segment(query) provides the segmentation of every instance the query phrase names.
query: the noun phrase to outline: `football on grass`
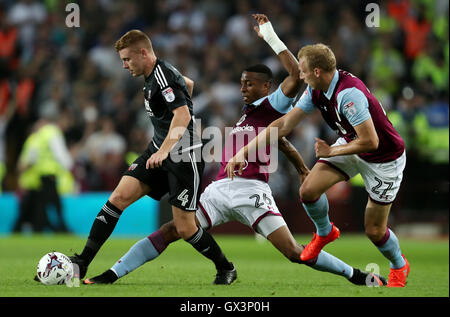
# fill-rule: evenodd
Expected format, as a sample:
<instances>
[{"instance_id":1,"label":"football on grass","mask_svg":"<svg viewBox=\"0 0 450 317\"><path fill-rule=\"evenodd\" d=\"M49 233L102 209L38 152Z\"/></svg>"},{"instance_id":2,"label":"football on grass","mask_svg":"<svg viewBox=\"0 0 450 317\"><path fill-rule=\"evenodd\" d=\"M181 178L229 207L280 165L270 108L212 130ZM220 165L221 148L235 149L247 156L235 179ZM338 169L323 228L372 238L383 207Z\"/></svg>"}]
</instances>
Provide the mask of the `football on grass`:
<instances>
[{"instance_id":1,"label":"football on grass","mask_svg":"<svg viewBox=\"0 0 450 317\"><path fill-rule=\"evenodd\" d=\"M69 258L65 255L59 252L51 252L44 255L40 260L37 266L37 276L42 283L46 285L57 285L64 284L66 280L71 280L73 273L73 267L72 263Z\"/></svg>"}]
</instances>

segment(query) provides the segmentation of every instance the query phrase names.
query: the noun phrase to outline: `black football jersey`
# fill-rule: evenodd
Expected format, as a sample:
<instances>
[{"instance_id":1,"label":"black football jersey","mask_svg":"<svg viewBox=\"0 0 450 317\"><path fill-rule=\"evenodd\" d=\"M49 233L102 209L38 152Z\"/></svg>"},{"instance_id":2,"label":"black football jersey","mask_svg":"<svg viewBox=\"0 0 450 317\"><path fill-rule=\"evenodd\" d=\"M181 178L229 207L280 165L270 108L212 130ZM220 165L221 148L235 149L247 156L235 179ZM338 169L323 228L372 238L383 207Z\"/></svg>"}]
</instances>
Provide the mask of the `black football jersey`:
<instances>
[{"instance_id":1,"label":"black football jersey","mask_svg":"<svg viewBox=\"0 0 450 317\"><path fill-rule=\"evenodd\" d=\"M150 118L154 128L154 135L152 141L157 148L161 146L168 133L173 116L173 110L182 106L187 105L191 116L191 120L188 125L187 130L173 150L182 151L199 147L202 145L201 140L196 132L195 125L195 119L193 113L193 104L189 94L188 88L182 76L178 70L170 64L158 58L155 66L151 74L145 78L144 97L145 108Z\"/></svg>"}]
</instances>

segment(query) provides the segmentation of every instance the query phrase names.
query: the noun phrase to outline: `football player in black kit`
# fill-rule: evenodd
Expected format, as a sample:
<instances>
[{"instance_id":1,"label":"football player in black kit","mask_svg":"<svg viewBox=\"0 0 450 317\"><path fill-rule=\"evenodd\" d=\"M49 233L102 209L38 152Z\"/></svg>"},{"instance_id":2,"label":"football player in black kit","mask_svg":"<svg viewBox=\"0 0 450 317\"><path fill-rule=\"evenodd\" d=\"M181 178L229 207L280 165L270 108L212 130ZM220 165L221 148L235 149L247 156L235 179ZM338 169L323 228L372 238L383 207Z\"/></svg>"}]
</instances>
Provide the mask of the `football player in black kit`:
<instances>
[{"instance_id":1,"label":"football player in black kit","mask_svg":"<svg viewBox=\"0 0 450 317\"><path fill-rule=\"evenodd\" d=\"M217 270L215 284L231 284L237 277L236 271L232 263L228 261L211 235L196 224L195 213L201 188L201 180L204 164L201 154L202 143L194 128L193 105L190 97L193 87L193 82L179 73L172 65L156 57L150 40L147 35L138 30L131 30L122 36L115 44L115 49L119 54L125 68L135 77L144 76L145 80L144 95L145 108L154 127L154 136L145 152L133 162L123 175L119 183L95 219L85 246L82 252L71 257L72 262L79 266L81 279L85 276L88 266L114 229L121 214L131 204L146 195L158 200L168 192L176 229L181 238L193 245L196 250L214 262ZM158 245L158 239L164 239L156 235L154 244Z\"/></svg>"}]
</instances>

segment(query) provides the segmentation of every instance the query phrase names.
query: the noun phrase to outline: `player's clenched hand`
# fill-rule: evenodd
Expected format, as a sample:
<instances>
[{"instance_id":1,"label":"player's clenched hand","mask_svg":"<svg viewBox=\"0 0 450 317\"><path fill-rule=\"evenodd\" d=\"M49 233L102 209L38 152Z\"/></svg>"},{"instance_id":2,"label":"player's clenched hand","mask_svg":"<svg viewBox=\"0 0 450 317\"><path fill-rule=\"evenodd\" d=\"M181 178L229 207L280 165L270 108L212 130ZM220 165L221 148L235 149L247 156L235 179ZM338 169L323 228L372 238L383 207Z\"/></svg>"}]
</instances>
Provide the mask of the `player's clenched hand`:
<instances>
[{"instance_id":1,"label":"player's clenched hand","mask_svg":"<svg viewBox=\"0 0 450 317\"><path fill-rule=\"evenodd\" d=\"M254 17L258 24L259 25L261 25L270 21L268 19L264 14L253 14L253 19ZM254 26L254 29L256 33L257 33L260 38L263 38L263 36L259 31L259 26Z\"/></svg>"},{"instance_id":2,"label":"player's clenched hand","mask_svg":"<svg viewBox=\"0 0 450 317\"><path fill-rule=\"evenodd\" d=\"M161 167L163 162L168 156L168 152L162 151L160 150L155 153L147 160L146 165L146 169L153 168Z\"/></svg>"},{"instance_id":3,"label":"player's clenched hand","mask_svg":"<svg viewBox=\"0 0 450 317\"><path fill-rule=\"evenodd\" d=\"M315 150L316 158L325 158L330 157L330 154L331 148L325 141L321 139L316 137L315 139L316 141L315 146Z\"/></svg>"},{"instance_id":4,"label":"player's clenched hand","mask_svg":"<svg viewBox=\"0 0 450 317\"><path fill-rule=\"evenodd\" d=\"M245 156L239 152L234 156L234 157L229 160L227 164L225 169L226 169L227 176L233 180L237 168L238 175L241 175L246 163L245 160Z\"/></svg>"}]
</instances>

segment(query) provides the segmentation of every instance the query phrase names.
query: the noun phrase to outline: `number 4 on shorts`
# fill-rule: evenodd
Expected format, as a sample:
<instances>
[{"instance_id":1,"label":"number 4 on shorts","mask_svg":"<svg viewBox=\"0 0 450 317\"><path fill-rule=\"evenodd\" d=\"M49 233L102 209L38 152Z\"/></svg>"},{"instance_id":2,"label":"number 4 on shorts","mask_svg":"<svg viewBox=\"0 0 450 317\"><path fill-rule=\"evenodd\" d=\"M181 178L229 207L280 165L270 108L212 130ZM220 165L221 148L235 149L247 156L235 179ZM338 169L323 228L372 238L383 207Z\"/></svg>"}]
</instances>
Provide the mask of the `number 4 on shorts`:
<instances>
[{"instance_id":1,"label":"number 4 on shorts","mask_svg":"<svg viewBox=\"0 0 450 317\"><path fill-rule=\"evenodd\" d=\"M188 201L189 199L187 192L188 192L188 189L184 189L178 196L177 199L181 201L182 203L180 204L184 207Z\"/></svg>"}]
</instances>

